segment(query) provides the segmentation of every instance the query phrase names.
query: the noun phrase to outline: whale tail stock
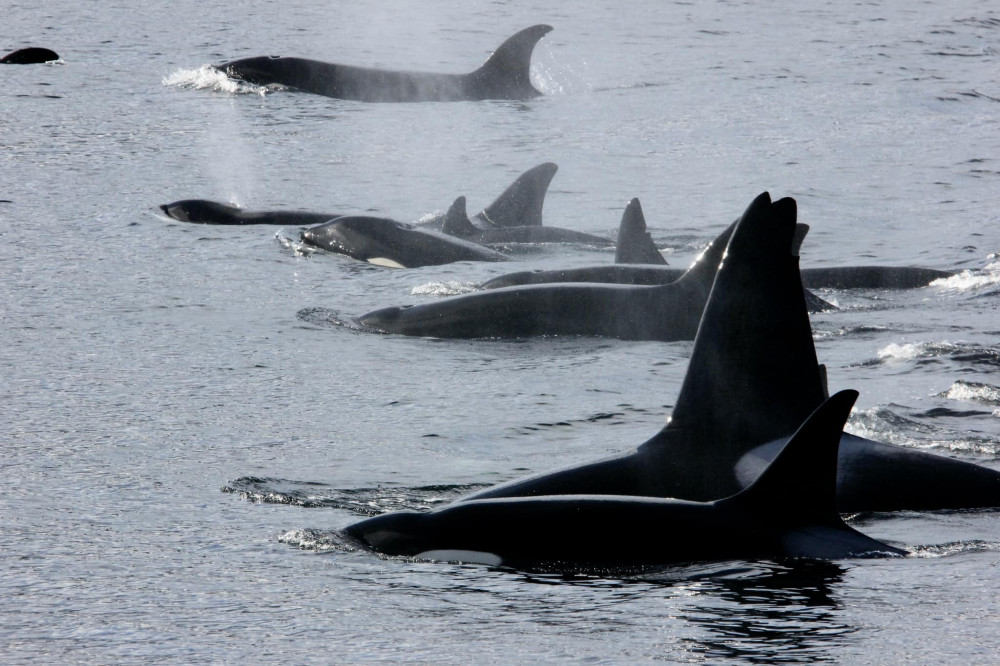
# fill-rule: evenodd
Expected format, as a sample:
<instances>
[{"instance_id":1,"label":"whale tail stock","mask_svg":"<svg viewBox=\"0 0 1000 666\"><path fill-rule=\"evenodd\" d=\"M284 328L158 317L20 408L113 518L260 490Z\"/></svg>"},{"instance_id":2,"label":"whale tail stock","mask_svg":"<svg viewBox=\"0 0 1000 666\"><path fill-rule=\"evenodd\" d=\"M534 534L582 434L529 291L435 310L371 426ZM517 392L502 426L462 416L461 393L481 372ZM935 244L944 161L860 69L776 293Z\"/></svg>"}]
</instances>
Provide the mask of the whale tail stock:
<instances>
[{"instance_id":1,"label":"whale tail stock","mask_svg":"<svg viewBox=\"0 0 1000 666\"><path fill-rule=\"evenodd\" d=\"M532 85L530 78L530 69L532 53L538 41L554 28L548 25L535 25L520 31L507 39L496 49L482 66L465 76L480 99L530 99L543 94Z\"/></svg>"}]
</instances>

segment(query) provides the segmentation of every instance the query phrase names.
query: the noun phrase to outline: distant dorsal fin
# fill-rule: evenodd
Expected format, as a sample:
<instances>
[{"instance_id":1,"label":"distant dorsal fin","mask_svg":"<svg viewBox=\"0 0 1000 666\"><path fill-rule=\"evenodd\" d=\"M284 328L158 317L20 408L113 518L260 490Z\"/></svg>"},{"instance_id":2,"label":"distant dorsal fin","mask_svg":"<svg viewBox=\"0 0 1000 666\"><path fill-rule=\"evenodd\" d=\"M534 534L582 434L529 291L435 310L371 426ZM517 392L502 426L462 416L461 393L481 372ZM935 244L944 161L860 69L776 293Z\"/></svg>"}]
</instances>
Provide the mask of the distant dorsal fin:
<instances>
[{"instance_id":1,"label":"distant dorsal fin","mask_svg":"<svg viewBox=\"0 0 1000 666\"><path fill-rule=\"evenodd\" d=\"M838 450L843 428L858 396L856 390L843 390L830 397L814 410L795 432L777 456L747 489L723 501L738 503L746 510L768 514L772 519L792 524L806 522L819 525L839 526L844 525L837 510L837 484Z\"/></svg>"},{"instance_id":2,"label":"distant dorsal fin","mask_svg":"<svg viewBox=\"0 0 1000 666\"><path fill-rule=\"evenodd\" d=\"M478 231L469 219L466 210L466 197L460 196L453 203L447 212L442 227L442 232L449 235L461 238L466 238L472 236Z\"/></svg>"},{"instance_id":3,"label":"distant dorsal fin","mask_svg":"<svg viewBox=\"0 0 1000 666\"><path fill-rule=\"evenodd\" d=\"M791 253L796 221L796 201L788 198L772 203L766 191L751 203L733 229L720 264L716 264L714 245L681 279L691 279L715 265L719 266L698 330L688 369L667 428L686 430L685 442L712 442L715 461L734 461L753 446L790 435L823 400L824 395L796 258Z\"/></svg>"},{"instance_id":4,"label":"distant dorsal fin","mask_svg":"<svg viewBox=\"0 0 1000 666\"><path fill-rule=\"evenodd\" d=\"M548 25L535 25L517 32L506 40L496 49L482 66L466 76L480 97L484 99L529 99L542 95L530 82L530 69L532 53L538 41L554 28Z\"/></svg>"},{"instance_id":5,"label":"distant dorsal fin","mask_svg":"<svg viewBox=\"0 0 1000 666\"><path fill-rule=\"evenodd\" d=\"M615 264L648 264L667 265L666 261L657 249L647 229L646 221L638 198L633 198L627 206L622 216L618 232L615 259Z\"/></svg>"},{"instance_id":6,"label":"distant dorsal fin","mask_svg":"<svg viewBox=\"0 0 1000 666\"><path fill-rule=\"evenodd\" d=\"M475 217L495 227L528 226L542 226L542 210L548 187L558 168L555 163L543 163L523 173L483 211Z\"/></svg>"}]
</instances>

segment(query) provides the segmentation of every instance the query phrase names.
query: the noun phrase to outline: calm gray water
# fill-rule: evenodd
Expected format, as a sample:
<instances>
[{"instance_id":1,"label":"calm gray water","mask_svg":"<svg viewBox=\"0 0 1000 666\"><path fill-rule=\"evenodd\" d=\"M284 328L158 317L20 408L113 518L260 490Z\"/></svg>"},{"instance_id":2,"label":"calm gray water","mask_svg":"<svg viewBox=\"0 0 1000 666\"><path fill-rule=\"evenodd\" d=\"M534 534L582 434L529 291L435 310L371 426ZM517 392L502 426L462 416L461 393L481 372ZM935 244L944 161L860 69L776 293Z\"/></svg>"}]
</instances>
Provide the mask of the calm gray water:
<instances>
[{"instance_id":1,"label":"calm gray water","mask_svg":"<svg viewBox=\"0 0 1000 666\"><path fill-rule=\"evenodd\" d=\"M598 663L705 662L985 663L996 659L1000 588L1000 517L995 513L910 514L867 518L858 528L911 549L908 559L819 563L726 562L621 581L530 576L480 567L389 560L337 548L331 532L375 511L443 502L470 489L637 445L661 427L679 388L691 346L592 339L454 342L360 335L297 319L302 308L330 308L354 315L382 305L432 300L508 270L611 262L610 251L549 247L512 265L468 264L395 271L301 250L295 229L197 227L166 221L155 205L182 198L230 199L248 207L363 211L409 220L444 210L460 194L478 211L523 170L547 160L560 164L544 210L547 224L611 234L628 199L639 196L655 237L676 265L685 264L762 190L798 199L801 221L811 224L802 265L920 265L968 272L943 284L909 292L824 292L844 310L813 316L819 358L829 366L831 388L862 391L849 427L864 435L999 467L1000 435L1000 10L979 0L866 3L732 2L580 6L535 2L414 2L76 3L15 1L3 11L0 51L41 44L62 54L62 64L0 68L0 318L4 455L0 461L0 655L5 663L544 662ZM541 21L555 26L534 54L533 77L548 95L528 102L367 105L281 91L230 90L198 68L232 58L273 53L406 69L459 72L474 69L510 33ZM620 539L611 526L593 538Z\"/></svg>"}]
</instances>

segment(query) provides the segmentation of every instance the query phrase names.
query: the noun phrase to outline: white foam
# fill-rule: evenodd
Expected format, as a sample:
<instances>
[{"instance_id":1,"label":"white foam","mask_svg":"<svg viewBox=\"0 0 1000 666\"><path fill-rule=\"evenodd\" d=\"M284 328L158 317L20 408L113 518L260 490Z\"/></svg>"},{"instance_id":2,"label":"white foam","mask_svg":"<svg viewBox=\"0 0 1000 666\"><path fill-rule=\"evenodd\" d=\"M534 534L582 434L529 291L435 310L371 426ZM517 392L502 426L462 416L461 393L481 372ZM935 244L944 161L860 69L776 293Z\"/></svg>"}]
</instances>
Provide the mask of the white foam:
<instances>
[{"instance_id":1,"label":"white foam","mask_svg":"<svg viewBox=\"0 0 1000 666\"><path fill-rule=\"evenodd\" d=\"M1000 285L1000 263L989 263L980 271L964 270L950 277L937 279L931 282L931 286L958 291L966 291L986 287Z\"/></svg>"},{"instance_id":2,"label":"white foam","mask_svg":"<svg viewBox=\"0 0 1000 666\"><path fill-rule=\"evenodd\" d=\"M267 86L260 86L229 78L225 73L210 65L203 65L196 69L181 69L162 79L162 85L199 89L207 89L234 94L253 94L264 95L275 88Z\"/></svg>"},{"instance_id":3,"label":"white foam","mask_svg":"<svg viewBox=\"0 0 1000 666\"><path fill-rule=\"evenodd\" d=\"M450 296L468 293L475 290L476 286L475 283L471 283L451 281L445 282L432 282L414 287L411 291L411 295Z\"/></svg>"},{"instance_id":4,"label":"white foam","mask_svg":"<svg viewBox=\"0 0 1000 666\"><path fill-rule=\"evenodd\" d=\"M972 402L978 402L993 405L1000 405L1000 387L985 384L957 381L945 392L944 397L949 399Z\"/></svg>"}]
</instances>

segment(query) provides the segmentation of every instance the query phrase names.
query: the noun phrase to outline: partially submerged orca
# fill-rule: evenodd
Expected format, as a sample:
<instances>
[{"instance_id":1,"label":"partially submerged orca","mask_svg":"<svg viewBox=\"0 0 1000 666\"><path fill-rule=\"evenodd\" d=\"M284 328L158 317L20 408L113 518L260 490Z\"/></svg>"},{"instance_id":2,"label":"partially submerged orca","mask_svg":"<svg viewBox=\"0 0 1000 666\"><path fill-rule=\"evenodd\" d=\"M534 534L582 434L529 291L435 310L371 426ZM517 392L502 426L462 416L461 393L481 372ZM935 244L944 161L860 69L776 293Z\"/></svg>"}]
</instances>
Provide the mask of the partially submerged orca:
<instances>
[{"instance_id":1,"label":"partially submerged orca","mask_svg":"<svg viewBox=\"0 0 1000 666\"><path fill-rule=\"evenodd\" d=\"M683 275L684 269L669 267L652 240L637 200L633 199L629 207L635 206L627 222L624 217L619 231L614 264L563 269L523 271L502 275L482 283L479 288L489 289L536 284L573 282L604 283L639 285L659 285L671 283ZM915 267L853 266L849 267L800 268L802 284L807 289L907 289L925 287L935 280L952 276L954 272Z\"/></svg>"},{"instance_id":2,"label":"partially submerged orca","mask_svg":"<svg viewBox=\"0 0 1000 666\"><path fill-rule=\"evenodd\" d=\"M460 210L453 209L446 218L441 229L443 233L483 245L531 244L538 243L573 243L601 247L615 245L614 241L598 236L569 229L536 225L516 226L498 226L491 228L481 228L474 225L465 212L464 204Z\"/></svg>"},{"instance_id":3,"label":"partially submerged orca","mask_svg":"<svg viewBox=\"0 0 1000 666\"><path fill-rule=\"evenodd\" d=\"M555 163L543 163L524 172L516 179L487 207L472 219L475 224L487 228L525 226L540 226L542 222L542 209L549 184L558 168ZM262 225L307 226L320 224L345 215L341 213L275 210L271 211L248 211L238 207L209 200L187 199L158 206L168 217L180 221L203 224L228 225ZM417 223L417 226L440 229L445 219L443 214Z\"/></svg>"},{"instance_id":4,"label":"partially submerged orca","mask_svg":"<svg viewBox=\"0 0 1000 666\"><path fill-rule=\"evenodd\" d=\"M37 64L59 60L59 55L50 49L38 47L29 47L16 50L3 56L0 60L0 64Z\"/></svg>"},{"instance_id":5,"label":"partially submerged orca","mask_svg":"<svg viewBox=\"0 0 1000 666\"><path fill-rule=\"evenodd\" d=\"M420 305L382 308L357 317L356 322L361 328L376 332L447 338L503 338L564 335L604 336L628 340L649 340L672 341L694 339L719 264L723 256L735 223L715 240L681 278L669 284L657 286L641 286L610 284L541 284L469 293ZM795 227L794 201L788 199L781 205L790 208L795 243L801 242L806 226ZM634 215L635 207L631 204L623 216L627 219ZM819 300L816 309L825 309L828 305Z\"/></svg>"},{"instance_id":6,"label":"partially submerged orca","mask_svg":"<svg viewBox=\"0 0 1000 666\"><path fill-rule=\"evenodd\" d=\"M882 555L904 555L903 551L864 535L845 524L838 513L836 499L837 451L842 429L858 394L848 390L832 396L811 414L774 459L747 488L727 498L701 502L653 497L590 494L484 499L460 501L430 512L401 511L384 514L348 526L343 532L362 545L379 553L423 559L474 562L497 566L558 571L659 566L673 563L731 559L840 558Z\"/></svg>"},{"instance_id":7,"label":"partially submerged orca","mask_svg":"<svg viewBox=\"0 0 1000 666\"><path fill-rule=\"evenodd\" d=\"M689 365L670 419L662 430L635 449L597 461L516 480L471 495L469 499L562 495L621 495L677 498L705 502L738 493L759 475L801 423L826 399L825 369L818 364L794 249L796 229L794 200L784 199L772 203L766 192L755 199L736 226L718 270L697 333ZM907 510L969 509L1000 506L1000 472L974 464L846 434L841 437L838 457L837 504L841 513Z\"/></svg>"},{"instance_id":8,"label":"partially submerged orca","mask_svg":"<svg viewBox=\"0 0 1000 666\"><path fill-rule=\"evenodd\" d=\"M553 28L547 25L536 25L520 31L504 41L481 67L468 74L443 74L384 70L336 64L294 57L266 56L241 59L227 62L216 67L228 75L257 85L280 84L301 91L342 99L371 102L479 101L484 100L524 100L542 95L530 82L530 61L535 44Z\"/></svg>"},{"instance_id":9,"label":"partially submerged orca","mask_svg":"<svg viewBox=\"0 0 1000 666\"><path fill-rule=\"evenodd\" d=\"M235 206L209 200L190 199L177 201L158 206L166 215L174 220L200 224L225 225L263 225L308 226L324 223L332 219L344 216L343 213L324 213L292 210L248 211Z\"/></svg>"},{"instance_id":10,"label":"partially submerged orca","mask_svg":"<svg viewBox=\"0 0 1000 666\"><path fill-rule=\"evenodd\" d=\"M390 267L405 268L444 264L461 261L507 261L506 256L489 248L428 229L421 228L391 219L366 216L344 216L305 230L301 233L301 240L310 245L378 265ZM453 205L449 215L460 208L464 216L465 197L460 197Z\"/></svg>"}]
</instances>

